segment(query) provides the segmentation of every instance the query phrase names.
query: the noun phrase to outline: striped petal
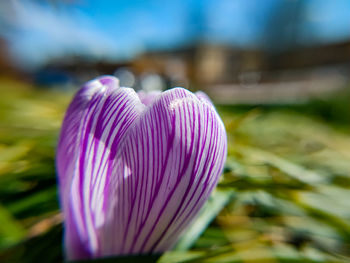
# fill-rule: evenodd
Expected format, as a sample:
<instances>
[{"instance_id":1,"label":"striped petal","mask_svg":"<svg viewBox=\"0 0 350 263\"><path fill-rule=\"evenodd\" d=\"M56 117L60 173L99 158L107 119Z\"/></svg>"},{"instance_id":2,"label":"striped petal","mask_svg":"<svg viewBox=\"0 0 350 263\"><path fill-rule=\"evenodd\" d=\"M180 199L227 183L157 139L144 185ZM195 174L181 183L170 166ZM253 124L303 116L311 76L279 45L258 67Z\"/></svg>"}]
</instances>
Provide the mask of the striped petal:
<instances>
[{"instance_id":1,"label":"striped petal","mask_svg":"<svg viewBox=\"0 0 350 263\"><path fill-rule=\"evenodd\" d=\"M95 91L92 84L87 84L93 92L87 92L89 99L86 99L84 89L75 97L68 111L63 125L57 160L62 202L66 223L66 246L68 250L68 257L75 259L86 257L97 257L110 255L161 252L172 247L182 232L195 216L204 203L215 186L222 170L226 155L226 135L224 127L211 102L201 94L195 95L186 90L178 88L151 96L140 94L140 98L129 89L111 87L111 83L115 86L116 80ZM77 231L69 233L72 225Z\"/></svg>"},{"instance_id":2,"label":"striped petal","mask_svg":"<svg viewBox=\"0 0 350 263\"><path fill-rule=\"evenodd\" d=\"M106 194L112 172L112 160L126 131L144 107L140 102L136 93L131 89L120 89L116 78L110 77L103 77L87 83L77 94L68 109L63 123L57 151L57 168L59 177L61 204L65 219L65 239L67 258L72 259L88 258L98 252L99 245L97 229L105 220L107 198Z\"/></svg>"},{"instance_id":3,"label":"striped petal","mask_svg":"<svg viewBox=\"0 0 350 263\"><path fill-rule=\"evenodd\" d=\"M223 124L211 104L202 101L193 94L183 89L177 88L164 93L151 105L135 123L126 136L118 157L120 161L119 174L125 176L113 177L118 181L113 183L121 188L111 188L110 200L116 199L109 208L110 212L102 236L106 238L102 243L103 255L139 253L160 252L170 248L176 241L182 231L191 221L206 200L215 186L224 164L226 153L226 136Z\"/></svg>"}]
</instances>

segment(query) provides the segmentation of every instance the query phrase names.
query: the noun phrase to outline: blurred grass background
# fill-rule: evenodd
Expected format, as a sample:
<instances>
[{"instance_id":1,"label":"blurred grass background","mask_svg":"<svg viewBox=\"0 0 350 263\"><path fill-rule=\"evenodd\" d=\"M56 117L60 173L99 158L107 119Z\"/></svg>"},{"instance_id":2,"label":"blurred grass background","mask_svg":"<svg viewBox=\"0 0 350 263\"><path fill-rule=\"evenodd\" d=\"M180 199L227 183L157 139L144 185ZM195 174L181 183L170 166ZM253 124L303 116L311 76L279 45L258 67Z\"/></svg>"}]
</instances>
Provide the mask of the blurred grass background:
<instances>
[{"instance_id":1,"label":"blurred grass background","mask_svg":"<svg viewBox=\"0 0 350 263\"><path fill-rule=\"evenodd\" d=\"M189 250L168 252L161 256L159 262L350 262L350 148L349 95L347 91L322 100L313 100L305 104L276 106L217 106L218 110L224 121L228 134L229 145L224 174L216 191L228 196L229 201ZM24 82L2 78L0 91L0 262L62 262L62 225L58 202L54 160L56 143L63 115L73 93L55 90L39 89Z\"/></svg>"},{"instance_id":2,"label":"blurred grass background","mask_svg":"<svg viewBox=\"0 0 350 263\"><path fill-rule=\"evenodd\" d=\"M350 2L346 0L202 0L150 1L36 0L0 0L0 262L63 262L62 237L62 217L59 210L55 169L55 149L63 114L76 88L83 83L100 75L109 74L118 77L121 85L147 91L162 90L178 86L194 91L198 88L206 92L216 104L228 132L229 148L224 173L215 192L194 223L173 250L156 257L128 257L112 259L108 262L242 262L246 263L309 262L350 262L350 77Z\"/></svg>"}]
</instances>

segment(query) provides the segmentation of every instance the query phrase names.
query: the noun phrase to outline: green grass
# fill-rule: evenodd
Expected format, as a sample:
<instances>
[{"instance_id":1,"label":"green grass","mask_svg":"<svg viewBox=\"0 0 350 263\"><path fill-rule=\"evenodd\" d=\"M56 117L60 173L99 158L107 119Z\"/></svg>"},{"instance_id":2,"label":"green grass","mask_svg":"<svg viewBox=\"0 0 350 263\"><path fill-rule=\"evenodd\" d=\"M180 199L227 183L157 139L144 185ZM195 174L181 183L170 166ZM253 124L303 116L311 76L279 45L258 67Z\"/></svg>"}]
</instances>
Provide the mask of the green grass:
<instances>
[{"instance_id":1,"label":"green grass","mask_svg":"<svg viewBox=\"0 0 350 263\"><path fill-rule=\"evenodd\" d=\"M159 258L159 262L350 262L350 132L348 118L349 109L342 96L329 101L315 102L300 106L262 107L219 107L218 110L224 121L228 134L229 145L227 163L217 190L220 194L214 195L210 203L214 209L205 210L191 229L192 233L199 233L205 229L198 239L191 240L186 236L177 250L165 253ZM0 262L62 262L62 229L57 196L54 159L55 147L62 117L72 95L52 90L39 90L19 82L2 79L0 93L0 171ZM120 259L114 262L131 262ZM215 210L221 211L216 217ZM223 196L228 196L224 203Z\"/></svg>"}]
</instances>

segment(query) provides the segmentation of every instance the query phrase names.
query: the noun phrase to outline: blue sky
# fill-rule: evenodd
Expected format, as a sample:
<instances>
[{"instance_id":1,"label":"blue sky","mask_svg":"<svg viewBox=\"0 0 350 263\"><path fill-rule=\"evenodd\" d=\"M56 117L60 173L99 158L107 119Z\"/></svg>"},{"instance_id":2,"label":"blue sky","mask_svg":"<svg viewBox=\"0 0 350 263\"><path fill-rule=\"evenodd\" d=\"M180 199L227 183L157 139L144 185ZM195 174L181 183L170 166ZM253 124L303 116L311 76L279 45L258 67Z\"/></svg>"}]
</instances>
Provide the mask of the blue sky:
<instances>
[{"instance_id":1,"label":"blue sky","mask_svg":"<svg viewBox=\"0 0 350 263\"><path fill-rule=\"evenodd\" d=\"M145 50L161 48L176 48L199 40L214 43L222 43L242 47L279 48L293 43L308 45L316 43L327 43L350 39L350 0L205 0L133 0L78 0L71 4L57 4L53 6L45 3L45 1L9 0L0 2L0 34L9 41L12 54L23 65L39 65L53 57L59 57L68 54L76 54L85 56L92 59L128 59ZM297 35L292 34L297 28ZM300 10L300 3L304 4ZM297 24L290 23L297 20ZM282 24L279 19L284 19Z\"/></svg>"}]
</instances>

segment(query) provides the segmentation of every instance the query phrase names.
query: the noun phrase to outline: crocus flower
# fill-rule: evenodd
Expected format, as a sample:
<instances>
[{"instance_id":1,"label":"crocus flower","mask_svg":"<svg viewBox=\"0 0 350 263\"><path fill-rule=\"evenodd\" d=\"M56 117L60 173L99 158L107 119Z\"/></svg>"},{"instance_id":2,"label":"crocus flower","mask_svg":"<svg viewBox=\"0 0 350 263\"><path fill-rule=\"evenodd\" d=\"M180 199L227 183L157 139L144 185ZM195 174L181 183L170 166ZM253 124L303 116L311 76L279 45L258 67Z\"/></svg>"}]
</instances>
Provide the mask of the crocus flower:
<instances>
[{"instance_id":1,"label":"crocus flower","mask_svg":"<svg viewBox=\"0 0 350 263\"><path fill-rule=\"evenodd\" d=\"M89 82L76 94L68 109L64 119L57 150L57 166L59 181L60 200L64 216L65 232L65 247L67 258L71 260L128 254L159 253L171 248L201 208L214 188L222 171L226 155L227 140L224 126L213 105L204 93L192 93L182 88L176 88L163 92L137 93L132 89L119 87L117 78L105 76Z\"/></svg>"}]
</instances>

